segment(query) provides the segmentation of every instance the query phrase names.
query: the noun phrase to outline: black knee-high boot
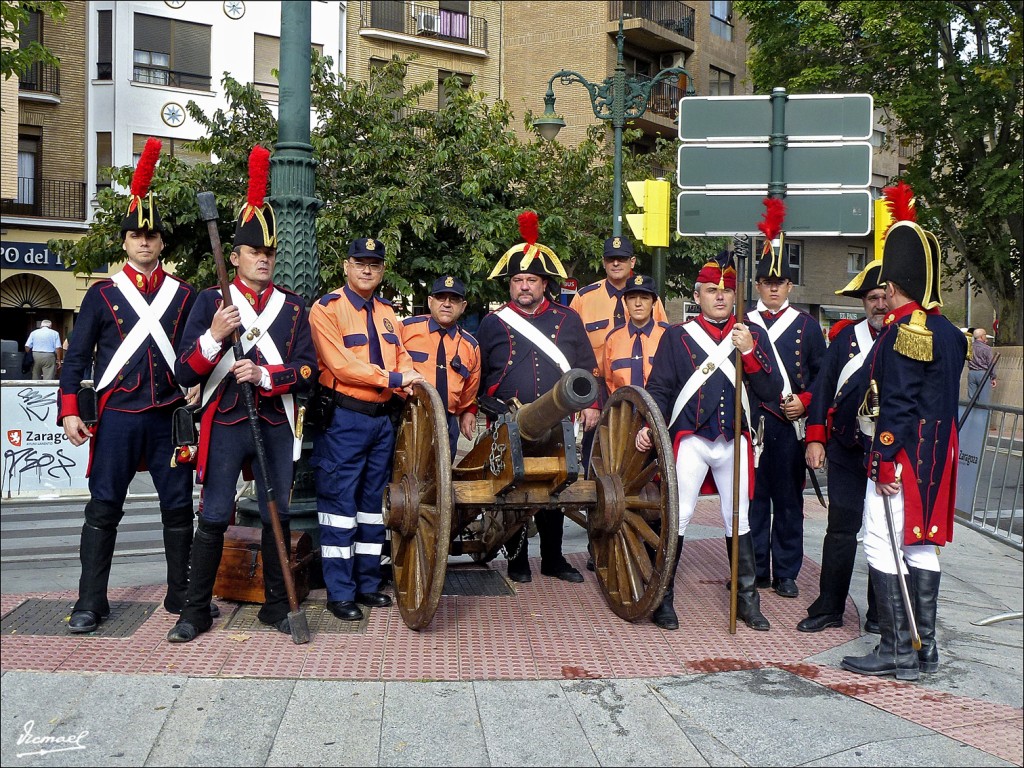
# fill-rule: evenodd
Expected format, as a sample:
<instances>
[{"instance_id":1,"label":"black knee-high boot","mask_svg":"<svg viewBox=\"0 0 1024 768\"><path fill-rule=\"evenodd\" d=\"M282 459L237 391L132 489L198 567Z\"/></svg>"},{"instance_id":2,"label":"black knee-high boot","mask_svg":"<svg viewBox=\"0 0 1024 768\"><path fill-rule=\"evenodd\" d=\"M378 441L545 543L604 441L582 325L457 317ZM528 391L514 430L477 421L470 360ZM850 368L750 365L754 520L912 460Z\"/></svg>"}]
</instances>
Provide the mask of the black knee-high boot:
<instances>
[{"instance_id":1,"label":"black knee-high boot","mask_svg":"<svg viewBox=\"0 0 1024 768\"><path fill-rule=\"evenodd\" d=\"M919 667L921 672L930 674L938 671L939 659L935 637L937 601L941 573L937 571L909 568L915 607L915 617L922 645L918 653Z\"/></svg>"},{"instance_id":2,"label":"black knee-high boot","mask_svg":"<svg viewBox=\"0 0 1024 768\"><path fill-rule=\"evenodd\" d=\"M173 614L179 614L184 606L187 596L189 565L194 532L191 524L183 527L164 527L163 538L167 571L167 593L163 603L166 610Z\"/></svg>"},{"instance_id":3,"label":"black knee-high boot","mask_svg":"<svg viewBox=\"0 0 1024 768\"><path fill-rule=\"evenodd\" d=\"M264 525L261 538L265 600L258 614L258 619L265 624L273 625L283 632L291 632L287 620L290 609L282 566L278 554L276 540L271 526ZM281 526L286 549L290 549L290 520L281 520Z\"/></svg>"},{"instance_id":4,"label":"black knee-high boot","mask_svg":"<svg viewBox=\"0 0 1024 768\"><path fill-rule=\"evenodd\" d=\"M738 565L738 576L737 617L744 622L752 629L760 631L766 631L770 629L770 621L761 613L759 595L756 585L756 568L755 553L750 533L739 536L738 547L739 554ZM731 537L726 537L725 541L730 565L732 560Z\"/></svg>"},{"instance_id":5,"label":"black knee-high boot","mask_svg":"<svg viewBox=\"0 0 1024 768\"><path fill-rule=\"evenodd\" d=\"M174 643L189 642L201 633L209 630L212 626L212 619L210 609L214 585L222 554L226 524L211 524L200 518L198 528L193 539L190 563L189 580L186 603L176 624L169 632L167 636L168 641Z\"/></svg>"},{"instance_id":6,"label":"black knee-high boot","mask_svg":"<svg viewBox=\"0 0 1024 768\"><path fill-rule=\"evenodd\" d=\"M73 633L84 633L94 631L102 621L110 616L110 608L107 596L109 577L117 534L116 528L101 528L85 523L82 529L80 548L81 573L79 585L79 597L73 609L69 622L69 631Z\"/></svg>"},{"instance_id":7,"label":"black knee-high boot","mask_svg":"<svg viewBox=\"0 0 1024 768\"><path fill-rule=\"evenodd\" d=\"M675 630L679 628L678 618L674 608L674 587L676 574L684 542L684 536L678 536L677 548L671 570L671 575L662 600L660 604L655 610L652 616L652 620L658 627L668 630Z\"/></svg>"},{"instance_id":8,"label":"black knee-high boot","mask_svg":"<svg viewBox=\"0 0 1024 768\"><path fill-rule=\"evenodd\" d=\"M902 680L916 680L919 676L919 666L917 653L913 648L909 626L909 620L903 601L898 575L871 569L871 577L875 588L880 632L880 642L871 653L864 656L843 658L841 665L844 669L861 674L876 676L893 675Z\"/></svg>"}]
</instances>

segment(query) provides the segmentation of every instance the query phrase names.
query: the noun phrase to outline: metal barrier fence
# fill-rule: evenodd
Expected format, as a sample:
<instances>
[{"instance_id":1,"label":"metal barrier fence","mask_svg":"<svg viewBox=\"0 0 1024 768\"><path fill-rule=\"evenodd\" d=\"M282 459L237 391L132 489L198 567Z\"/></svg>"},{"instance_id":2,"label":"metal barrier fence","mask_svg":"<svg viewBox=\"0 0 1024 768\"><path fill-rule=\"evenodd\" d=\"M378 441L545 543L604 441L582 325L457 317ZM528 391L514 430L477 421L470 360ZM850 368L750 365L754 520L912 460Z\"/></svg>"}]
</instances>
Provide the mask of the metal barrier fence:
<instances>
[{"instance_id":1,"label":"metal barrier fence","mask_svg":"<svg viewBox=\"0 0 1024 768\"><path fill-rule=\"evenodd\" d=\"M1024 410L1018 407L977 403L974 408L988 412L988 422L978 468L977 481L971 502L957 498L956 521L991 538L1008 544L1023 552L1022 531L1024 524L1024 511L1022 507L1022 463L1022 449L1024 445Z\"/></svg>"}]
</instances>

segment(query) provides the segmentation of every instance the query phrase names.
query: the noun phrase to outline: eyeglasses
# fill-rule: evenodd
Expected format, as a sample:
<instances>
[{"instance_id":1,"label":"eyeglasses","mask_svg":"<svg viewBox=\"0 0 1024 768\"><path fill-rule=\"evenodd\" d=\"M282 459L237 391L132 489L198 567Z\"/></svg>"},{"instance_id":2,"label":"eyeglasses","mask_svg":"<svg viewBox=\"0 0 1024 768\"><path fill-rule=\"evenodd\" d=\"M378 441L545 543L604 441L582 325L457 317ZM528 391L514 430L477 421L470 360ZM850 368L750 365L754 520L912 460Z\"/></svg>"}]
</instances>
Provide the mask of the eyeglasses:
<instances>
[{"instance_id":1,"label":"eyeglasses","mask_svg":"<svg viewBox=\"0 0 1024 768\"><path fill-rule=\"evenodd\" d=\"M349 263L357 270L362 271L368 271L375 274L383 272L384 267L384 263L379 261L370 262L358 261L349 259Z\"/></svg>"}]
</instances>

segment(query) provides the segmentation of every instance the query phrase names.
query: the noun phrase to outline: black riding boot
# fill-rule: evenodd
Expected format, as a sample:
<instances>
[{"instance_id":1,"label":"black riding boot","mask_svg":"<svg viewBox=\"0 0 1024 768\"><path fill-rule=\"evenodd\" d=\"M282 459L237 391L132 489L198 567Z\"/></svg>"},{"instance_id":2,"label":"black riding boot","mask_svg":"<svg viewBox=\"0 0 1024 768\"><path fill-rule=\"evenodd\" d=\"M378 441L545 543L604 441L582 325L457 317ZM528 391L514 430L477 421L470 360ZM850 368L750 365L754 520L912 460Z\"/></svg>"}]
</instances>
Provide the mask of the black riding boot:
<instances>
[{"instance_id":1,"label":"black riding boot","mask_svg":"<svg viewBox=\"0 0 1024 768\"><path fill-rule=\"evenodd\" d=\"M892 675L901 680L916 680L919 676L919 666L917 654L913 648L908 620L899 583L899 576L871 569L870 572L875 589L881 638L879 643L871 653L860 657L845 657L840 664L843 668L856 673L875 676Z\"/></svg>"},{"instance_id":2,"label":"black riding boot","mask_svg":"<svg viewBox=\"0 0 1024 768\"><path fill-rule=\"evenodd\" d=\"M864 631L873 634L879 634L878 612L876 596L870 569L869 573L867 589L867 606L865 614L865 620Z\"/></svg>"},{"instance_id":3,"label":"black riding boot","mask_svg":"<svg viewBox=\"0 0 1024 768\"><path fill-rule=\"evenodd\" d=\"M939 659L935 637L935 629L938 593L941 573L937 571L909 568L915 607L915 616L922 646L918 653L919 667L921 672L930 674L938 671Z\"/></svg>"},{"instance_id":4,"label":"black riding boot","mask_svg":"<svg viewBox=\"0 0 1024 768\"><path fill-rule=\"evenodd\" d=\"M760 610L759 594L756 585L756 566L753 542L750 534L739 535L739 542L737 614L738 618L742 620L752 629L760 631L766 631L770 629L770 623ZM732 559L731 537L726 537L725 541L730 564Z\"/></svg>"},{"instance_id":5,"label":"black riding boot","mask_svg":"<svg viewBox=\"0 0 1024 768\"><path fill-rule=\"evenodd\" d=\"M167 592L163 605L168 612L179 615L187 599L188 578L191 549L194 531L191 525L181 527L164 527L163 532L163 538L167 571Z\"/></svg>"},{"instance_id":6,"label":"black riding boot","mask_svg":"<svg viewBox=\"0 0 1024 768\"><path fill-rule=\"evenodd\" d=\"M258 618L263 624L273 625L283 632L291 632L287 617L290 609L283 572L272 527L264 524L261 539L265 601L258 614ZM286 549L290 549L290 520L281 520L281 526Z\"/></svg>"},{"instance_id":7,"label":"black riding boot","mask_svg":"<svg viewBox=\"0 0 1024 768\"><path fill-rule=\"evenodd\" d=\"M167 636L168 641L174 643L189 642L201 633L209 630L213 624L210 609L214 586L222 554L226 524L209 524L200 517L198 528L195 534L192 545L189 580L186 603L176 624L169 632Z\"/></svg>"},{"instance_id":8,"label":"black riding boot","mask_svg":"<svg viewBox=\"0 0 1024 768\"><path fill-rule=\"evenodd\" d=\"M655 610L652 616L652 620L658 627L668 630L677 630L679 627L677 614L674 609L674 587L676 574L684 542L684 536L678 536L677 548L671 570L671 575L662 600L660 604Z\"/></svg>"},{"instance_id":9,"label":"black riding boot","mask_svg":"<svg viewBox=\"0 0 1024 768\"><path fill-rule=\"evenodd\" d=\"M73 633L82 633L94 631L102 621L110 616L110 608L107 596L107 589L117 533L116 528L101 528L85 523L82 528L80 551L81 573L79 587L79 597L73 609L69 622L69 631Z\"/></svg>"}]
</instances>

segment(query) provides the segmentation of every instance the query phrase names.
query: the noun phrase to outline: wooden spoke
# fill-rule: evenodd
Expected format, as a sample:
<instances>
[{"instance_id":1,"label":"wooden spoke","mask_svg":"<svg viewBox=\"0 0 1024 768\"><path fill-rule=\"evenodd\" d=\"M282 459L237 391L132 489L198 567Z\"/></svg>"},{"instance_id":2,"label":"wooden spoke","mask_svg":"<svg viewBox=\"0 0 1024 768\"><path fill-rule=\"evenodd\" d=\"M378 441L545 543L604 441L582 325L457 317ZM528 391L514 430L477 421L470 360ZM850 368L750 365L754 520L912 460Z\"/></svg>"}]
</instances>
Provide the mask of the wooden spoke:
<instances>
[{"instance_id":1,"label":"wooden spoke","mask_svg":"<svg viewBox=\"0 0 1024 768\"><path fill-rule=\"evenodd\" d=\"M659 603L667 585L678 537L678 494L672 443L659 409L646 391L635 387L624 387L615 391L604 405L591 464L595 480L605 491L599 497L594 519L602 522L590 528L590 545L594 555L598 580L609 606L621 618L632 621L649 618ZM645 454L635 449L636 433L645 425L652 428L653 448ZM655 480L660 484L658 496L639 495Z\"/></svg>"},{"instance_id":2,"label":"wooden spoke","mask_svg":"<svg viewBox=\"0 0 1024 768\"><path fill-rule=\"evenodd\" d=\"M428 626L436 611L443 587L448 558L453 511L453 494L446 412L435 389L425 382L417 382L413 387L413 394L406 403L398 430L389 497L389 504L397 504L393 494L401 494L400 505L405 515L414 516L411 535L404 536L392 527L392 563L396 600L405 625L414 630Z\"/></svg>"}]
</instances>

